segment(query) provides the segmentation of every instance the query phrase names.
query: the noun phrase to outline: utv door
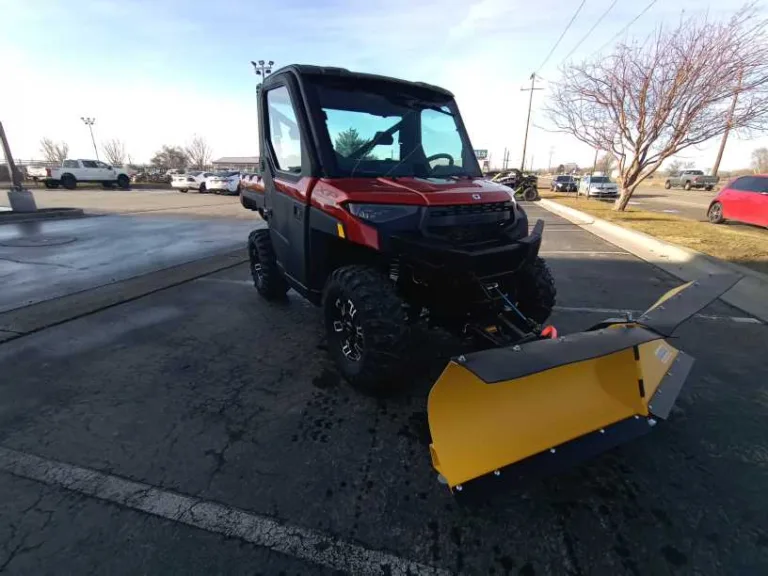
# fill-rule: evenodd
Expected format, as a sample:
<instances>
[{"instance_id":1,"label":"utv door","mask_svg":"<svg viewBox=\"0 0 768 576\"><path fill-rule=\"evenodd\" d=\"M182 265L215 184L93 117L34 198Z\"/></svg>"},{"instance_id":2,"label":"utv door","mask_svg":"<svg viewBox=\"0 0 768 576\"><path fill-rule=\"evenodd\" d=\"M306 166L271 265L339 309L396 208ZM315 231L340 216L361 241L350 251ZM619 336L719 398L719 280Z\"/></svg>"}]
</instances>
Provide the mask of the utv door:
<instances>
[{"instance_id":1,"label":"utv door","mask_svg":"<svg viewBox=\"0 0 768 576\"><path fill-rule=\"evenodd\" d=\"M310 188L314 181L310 176L310 165L307 145L309 138L304 111L300 109L302 100L297 82L287 74L275 83L276 78L271 78L267 88L259 92L259 101L263 184L265 188L265 206L270 228L272 242L278 262L290 284L300 292L306 287L306 228Z\"/></svg>"}]
</instances>

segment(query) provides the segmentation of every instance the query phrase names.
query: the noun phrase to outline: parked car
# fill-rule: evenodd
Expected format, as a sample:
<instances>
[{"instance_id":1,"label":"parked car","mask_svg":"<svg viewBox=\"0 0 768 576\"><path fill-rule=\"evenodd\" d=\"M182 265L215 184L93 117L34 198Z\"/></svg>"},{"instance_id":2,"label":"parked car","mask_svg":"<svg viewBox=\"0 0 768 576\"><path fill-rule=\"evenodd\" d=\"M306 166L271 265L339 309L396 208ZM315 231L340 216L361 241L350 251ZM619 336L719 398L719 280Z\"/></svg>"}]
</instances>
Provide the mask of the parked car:
<instances>
[{"instance_id":1,"label":"parked car","mask_svg":"<svg viewBox=\"0 0 768 576\"><path fill-rule=\"evenodd\" d=\"M712 190L719 180L717 176L710 176L704 175L703 171L699 170L685 170L670 176L665 180L665 188L669 189L673 187L683 187L686 191L694 188L701 189Z\"/></svg>"},{"instance_id":2,"label":"parked car","mask_svg":"<svg viewBox=\"0 0 768 576\"><path fill-rule=\"evenodd\" d=\"M229 194L239 194L240 190L240 172L235 171L216 172L205 179L205 189L211 192ZM201 187L201 193L203 190Z\"/></svg>"},{"instance_id":3,"label":"parked car","mask_svg":"<svg viewBox=\"0 0 768 576\"><path fill-rule=\"evenodd\" d=\"M577 183L573 176L569 175L558 175L553 178L551 182L550 190L554 191L569 192L577 192Z\"/></svg>"},{"instance_id":4,"label":"parked car","mask_svg":"<svg viewBox=\"0 0 768 576\"><path fill-rule=\"evenodd\" d=\"M768 227L768 175L755 175L753 176L742 176L731 181L720 191L710 204L707 213L710 222L717 224L730 220Z\"/></svg>"},{"instance_id":5,"label":"parked car","mask_svg":"<svg viewBox=\"0 0 768 576\"><path fill-rule=\"evenodd\" d=\"M585 194L588 197L616 197L618 194L618 185L610 180L607 176L593 176L588 175L581 178L578 185L577 195Z\"/></svg>"},{"instance_id":6,"label":"parked car","mask_svg":"<svg viewBox=\"0 0 768 576\"><path fill-rule=\"evenodd\" d=\"M185 194L190 189L194 189L204 193L206 184L206 179L214 174L210 172L196 171L191 171L186 173L172 175L171 187Z\"/></svg>"},{"instance_id":7,"label":"parked car","mask_svg":"<svg viewBox=\"0 0 768 576\"><path fill-rule=\"evenodd\" d=\"M117 185L121 188L126 189L130 186L130 176L124 168L110 166L102 161L82 159L66 159L60 167L32 167L28 168L28 174L33 180L43 182L46 188L58 188L60 185L68 189L74 189L78 182L100 182L107 186Z\"/></svg>"}]
</instances>

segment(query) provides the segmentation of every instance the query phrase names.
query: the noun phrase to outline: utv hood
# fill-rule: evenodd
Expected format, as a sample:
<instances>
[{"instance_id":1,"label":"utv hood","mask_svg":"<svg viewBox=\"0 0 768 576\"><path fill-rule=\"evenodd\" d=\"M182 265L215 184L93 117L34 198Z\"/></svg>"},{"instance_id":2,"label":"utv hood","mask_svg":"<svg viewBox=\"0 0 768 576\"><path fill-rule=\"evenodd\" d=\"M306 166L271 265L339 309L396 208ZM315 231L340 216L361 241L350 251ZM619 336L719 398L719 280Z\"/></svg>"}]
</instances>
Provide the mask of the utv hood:
<instances>
[{"instance_id":1,"label":"utv hood","mask_svg":"<svg viewBox=\"0 0 768 576\"><path fill-rule=\"evenodd\" d=\"M482 179L459 179L400 177L394 178L381 177L377 178L350 178L321 180L347 196L349 201L356 202L419 205L423 206L433 206L514 201L511 190L507 187Z\"/></svg>"}]
</instances>

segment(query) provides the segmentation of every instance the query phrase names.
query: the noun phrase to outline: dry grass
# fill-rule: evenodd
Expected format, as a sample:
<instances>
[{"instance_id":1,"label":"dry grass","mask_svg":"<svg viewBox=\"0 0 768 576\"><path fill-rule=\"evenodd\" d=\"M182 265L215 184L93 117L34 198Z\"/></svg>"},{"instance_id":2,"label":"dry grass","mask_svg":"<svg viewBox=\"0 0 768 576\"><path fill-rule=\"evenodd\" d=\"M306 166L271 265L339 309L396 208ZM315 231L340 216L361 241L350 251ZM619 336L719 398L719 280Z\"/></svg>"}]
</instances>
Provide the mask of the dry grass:
<instances>
[{"instance_id":1,"label":"dry grass","mask_svg":"<svg viewBox=\"0 0 768 576\"><path fill-rule=\"evenodd\" d=\"M541 196L609 221L652 235L665 241L695 250L723 260L746 266L763 273L768 273L768 230L746 225L726 223L718 225L682 218L674 215L650 212L629 207L624 213L612 211L613 202L593 199L577 198L573 195L556 194L540 190Z\"/></svg>"}]
</instances>

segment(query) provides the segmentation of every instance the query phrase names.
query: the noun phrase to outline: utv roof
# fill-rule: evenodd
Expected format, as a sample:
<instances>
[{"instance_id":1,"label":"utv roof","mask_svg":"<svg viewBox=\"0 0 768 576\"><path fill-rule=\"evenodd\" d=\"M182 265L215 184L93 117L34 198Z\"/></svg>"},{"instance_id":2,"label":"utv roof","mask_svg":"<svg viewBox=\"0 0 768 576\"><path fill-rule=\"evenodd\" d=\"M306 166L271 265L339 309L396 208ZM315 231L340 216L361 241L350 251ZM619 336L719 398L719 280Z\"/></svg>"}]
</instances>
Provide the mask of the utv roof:
<instances>
[{"instance_id":1,"label":"utv roof","mask_svg":"<svg viewBox=\"0 0 768 576\"><path fill-rule=\"evenodd\" d=\"M450 97L454 97L451 92L441 87L421 82L413 82L401 79L379 75L351 71L343 68L335 67L328 67L300 64L292 64L281 68L277 70L265 79L264 84L265 88L269 87L271 79L276 77L285 72L293 72L299 76L308 75L316 75L349 79L367 80L376 81L383 81L401 84L401 85L434 91Z\"/></svg>"}]
</instances>

